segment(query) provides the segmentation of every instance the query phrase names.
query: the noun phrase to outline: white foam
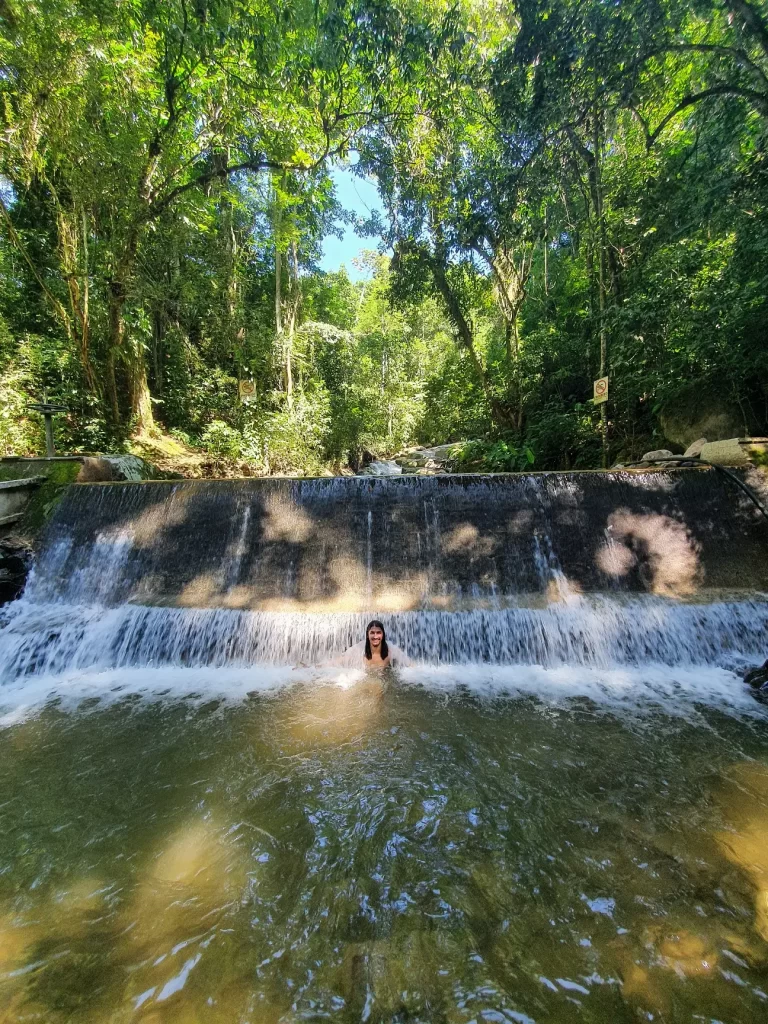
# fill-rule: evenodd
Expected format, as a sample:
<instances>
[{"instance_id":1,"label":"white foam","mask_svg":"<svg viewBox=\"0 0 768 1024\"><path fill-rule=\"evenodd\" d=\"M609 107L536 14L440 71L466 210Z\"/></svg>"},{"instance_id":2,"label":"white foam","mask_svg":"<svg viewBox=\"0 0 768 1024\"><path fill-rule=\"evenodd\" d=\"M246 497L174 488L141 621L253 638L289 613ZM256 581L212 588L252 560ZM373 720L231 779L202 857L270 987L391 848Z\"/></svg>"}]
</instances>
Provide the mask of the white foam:
<instances>
[{"instance_id":1,"label":"white foam","mask_svg":"<svg viewBox=\"0 0 768 1024\"><path fill-rule=\"evenodd\" d=\"M415 611L381 615L390 638L414 658L445 665L489 663L499 666L589 667L642 666L649 661L678 666L713 665L732 668L740 661L764 661L768 602L752 601L690 605L649 597L618 601L602 595L556 602L543 608L518 608L456 612ZM318 663L336 655L363 636L368 615L361 613L291 613L221 609L151 607L123 603L115 607L34 601L24 597L7 612L0 647L0 682L61 672L164 665L229 669L265 663L285 666L303 662Z\"/></svg>"},{"instance_id":2,"label":"white foam","mask_svg":"<svg viewBox=\"0 0 768 1024\"><path fill-rule=\"evenodd\" d=\"M402 670L391 678L391 685L418 687L448 696L467 692L480 698L534 698L545 705L567 708L576 700L590 700L595 710L613 713L643 715L660 711L668 715L700 721L699 708L710 707L741 717L766 717L768 713L737 675L721 668L654 665L593 670L583 666L548 668L537 666L493 666L481 664L456 666L419 665ZM249 667L189 668L170 666L81 671L21 679L0 688L0 728L16 725L51 705L68 712L97 710L131 697L147 702L185 700L197 705L214 699L240 704L253 694L276 694L291 687L330 684L351 689L365 678L365 672L347 669L307 668L292 670L285 666L261 664Z\"/></svg>"},{"instance_id":3,"label":"white foam","mask_svg":"<svg viewBox=\"0 0 768 1024\"><path fill-rule=\"evenodd\" d=\"M619 666L603 669L580 666L563 666L548 668L535 665L497 666L490 665L424 666L402 670L403 681L447 693L464 690L483 697L503 695L534 697L549 704L567 704L577 698L588 699L601 708L642 713L661 709L668 714L690 716L698 706L714 707L735 714L763 717L766 713L762 705L756 701L753 692L735 672L714 666L671 666L660 664L650 664L642 666Z\"/></svg>"}]
</instances>

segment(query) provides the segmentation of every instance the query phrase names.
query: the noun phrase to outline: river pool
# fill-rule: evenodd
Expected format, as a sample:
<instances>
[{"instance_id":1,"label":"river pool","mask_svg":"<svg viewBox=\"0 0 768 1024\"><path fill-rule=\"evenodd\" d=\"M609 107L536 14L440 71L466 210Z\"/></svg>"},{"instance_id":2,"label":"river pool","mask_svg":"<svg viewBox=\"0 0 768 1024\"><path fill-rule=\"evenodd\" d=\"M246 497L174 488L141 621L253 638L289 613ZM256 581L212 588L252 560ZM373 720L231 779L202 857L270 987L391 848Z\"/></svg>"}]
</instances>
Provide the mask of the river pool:
<instances>
[{"instance_id":1,"label":"river pool","mask_svg":"<svg viewBox=\"0 0 768 1024\"><path fill-rule=\"evenodd\" d=\"M728 672L701 669L703 703L693 694L695 680L666 669L666 688L642 675L593 678L582 668L519 685L482 684L483 670L385 679L348 675L325 681L272 668L239 675L225 693L219 673L147 670L61 685L59 697L6 703L0 736L0 1021L60 1024L337 1021L404 1022L573 1022L698 1021L749 1024L768 1019L768 725L763 710Z\"/></svg>"}]
</instances>

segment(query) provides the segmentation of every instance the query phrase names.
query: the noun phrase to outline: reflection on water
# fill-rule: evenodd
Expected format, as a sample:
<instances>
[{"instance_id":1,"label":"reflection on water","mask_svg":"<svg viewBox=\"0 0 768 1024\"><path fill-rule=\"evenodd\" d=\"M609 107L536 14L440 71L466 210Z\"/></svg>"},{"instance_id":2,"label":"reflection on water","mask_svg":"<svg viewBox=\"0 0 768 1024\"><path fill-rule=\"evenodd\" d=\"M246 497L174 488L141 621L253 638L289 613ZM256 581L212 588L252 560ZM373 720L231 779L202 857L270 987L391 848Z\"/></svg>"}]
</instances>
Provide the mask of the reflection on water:
<instances>
[{"instance_id":1,"label":"reflection on water","mask_svg":"<svg viewBox=\"0 0 768 1024\"><path fill-rule=\"evenodd\" d=\"M768 741L764 722L700 708L695 718L657 712L640 717L580 698L556 705L527 695L486 697L408 687L395 680L347 677L343 686L301 683L231 703L174 696L89 703L77 713L53 707L0 733L0 1021L168 1024L319 1021L424 1022L601 1022L717 1020L737 1024L768 1019Z\"/></svg>"}]
</instances>

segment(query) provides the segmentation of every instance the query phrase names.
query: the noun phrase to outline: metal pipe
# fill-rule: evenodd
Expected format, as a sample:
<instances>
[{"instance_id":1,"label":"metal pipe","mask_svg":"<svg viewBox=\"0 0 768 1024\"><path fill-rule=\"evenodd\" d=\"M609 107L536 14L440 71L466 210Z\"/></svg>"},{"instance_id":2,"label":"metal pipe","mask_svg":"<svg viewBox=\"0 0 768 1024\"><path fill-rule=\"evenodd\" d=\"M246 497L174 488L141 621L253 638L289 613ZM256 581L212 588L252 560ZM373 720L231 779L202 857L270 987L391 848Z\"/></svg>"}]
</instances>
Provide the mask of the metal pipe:
<instances>
[{"instance_id":1,"label":"metal pipe","mask_svg":"<svg viewBox=\"0 0 768 1024\"><path fill-rule=\"evenodd\" d=\"M639 466L673 462L680 464L707 466L721 472L734 482L752 501L768 521L768 511L762 503L756 493L730 469L721 465L704 460L697 456L669 456L661 458L644 460L623 464L621 468L628 468Z\"/></svg>"},{"instance_id":2,"label":"metal pipe","mask_svg":"<svg viewBox=\"0 0 768 1024\"><path fill-rule=\"evenodd\" d=\"M55 456L55 452L53 434L52 413L46 411L44 414L45 429L46 445L47 458L52 458Z\"/></svg>"}]
</instances>

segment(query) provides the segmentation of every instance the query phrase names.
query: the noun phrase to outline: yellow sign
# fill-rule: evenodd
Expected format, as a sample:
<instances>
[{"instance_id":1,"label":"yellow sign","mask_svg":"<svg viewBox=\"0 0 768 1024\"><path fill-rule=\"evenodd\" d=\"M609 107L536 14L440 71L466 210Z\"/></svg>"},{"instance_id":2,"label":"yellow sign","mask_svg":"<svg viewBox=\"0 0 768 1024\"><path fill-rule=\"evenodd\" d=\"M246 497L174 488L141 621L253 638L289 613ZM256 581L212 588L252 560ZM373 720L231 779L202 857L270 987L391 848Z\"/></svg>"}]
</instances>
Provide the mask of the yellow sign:
<instances>
[{"instance_id":1,"label":"yellow sign","mask_svg":"<svg viewBox=\"0 0 768 1024\"><path fill-rule=\"evenodd\" d=\"M608 395L609 377L604 377L594 381L594 393L593 404L601 404L608 401Z\"/></svg>"},{"instance_id":2,"label":"yellow sign","mask_svg":"<svg viewBox=\"0 0 768 1024\"><path fill-rule=\"evenodd\" d=\"M256 391L255 384L252 380L241 380L239 383L239 394L241 401L246 402L251 401L255 396Z\"/></svg>"}]
</instances>

